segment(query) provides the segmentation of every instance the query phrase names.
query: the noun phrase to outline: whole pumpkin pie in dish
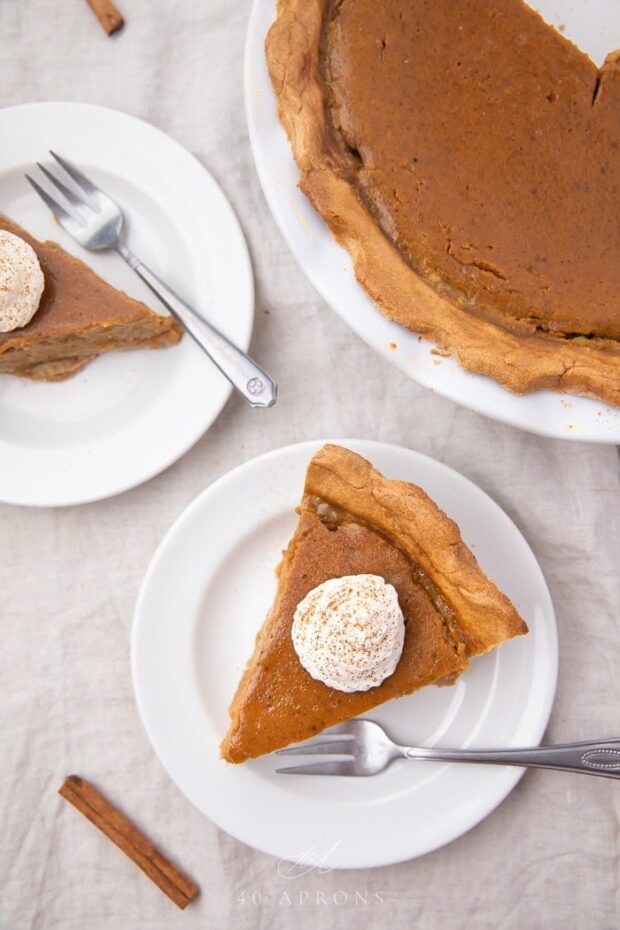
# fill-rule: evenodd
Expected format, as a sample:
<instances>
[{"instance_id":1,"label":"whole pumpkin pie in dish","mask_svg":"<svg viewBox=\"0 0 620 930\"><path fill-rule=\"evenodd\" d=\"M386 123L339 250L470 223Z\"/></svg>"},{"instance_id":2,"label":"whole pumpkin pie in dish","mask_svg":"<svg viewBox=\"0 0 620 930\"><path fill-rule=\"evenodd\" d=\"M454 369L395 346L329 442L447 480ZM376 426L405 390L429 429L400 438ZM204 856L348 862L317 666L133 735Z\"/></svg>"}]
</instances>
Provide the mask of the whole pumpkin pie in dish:
<instances>
[{"instance_id":1,"label":"whole pumpkin pie in dish","mask_svg":"<svg viewBox=\"0 0 620 930\"><path fill-rule=\"evenodd\" d=\"M457 357L464 368L491 376L517 393L545 387L595 397L620 405L620 53L611 53L601 69L521 0L278 0L278 16L267 38L267 59L281 117L301 172L301 187L337 238L351 253L357 278L386 316L429 338Z\"/></svg>"},{"instance_id":2,"label":"whole pumpkin pie in dish","mask_svg":"<svg viewBox=\"0 0 620 930\"><path fill-rule=\"evenodd\" d=\"M451 684L468 666L470 659L528 630L514 606L483 573L456 526L417 485L384 478L367 460L344 448L327 444L311 460L307 472L298 525L279 566L279 583L274 606L257 637L257 642L230 707L231 726L221 746L222 757L236 764L297 742L379 705L433 683ZM294 638L300 605L337 578L354 587L357 578L368 588L369 575L395 591L404 626L395 666L379 685L360 690L329 686L303 665ZM336 667L342 655L335 654L329 658ZM331 621L324 608L320 623ZM359 641L359 630L352 629L353 639ZM361 638L368 649L368 637Z\"/></svg>"},{"instance_id":3,"label":"whole pumpkin pie in dish","mask_svg":"<svg viewBox=\"0 0 620 930\"><path fill-rule=\"evenodd\" d=\"M27 242L34 250L44 276L44 289L38 309L30 321L23 327L0 333L0 373L8 373L37 380L56 381L71 377L102 352L142 348L158 348L176 344L181 337L181 328L173 318L155 313L143 304L120 291L100 278L86 265L53 242L40 242L7 217L0 215L0 230L10 233Z\"/></svg>"}]
</instances>

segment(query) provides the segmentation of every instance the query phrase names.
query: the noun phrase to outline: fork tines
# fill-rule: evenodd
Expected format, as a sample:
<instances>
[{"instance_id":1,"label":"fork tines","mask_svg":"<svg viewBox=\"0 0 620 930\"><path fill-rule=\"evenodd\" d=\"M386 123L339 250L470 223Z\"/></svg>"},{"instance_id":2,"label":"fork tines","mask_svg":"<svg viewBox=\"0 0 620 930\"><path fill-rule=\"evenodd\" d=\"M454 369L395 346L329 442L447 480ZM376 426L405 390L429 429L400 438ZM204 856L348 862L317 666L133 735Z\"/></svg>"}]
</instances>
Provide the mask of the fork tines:
<instances>
[{"instance_id":1,"label":"fork tines","mask_svg":"<svg viewBox=\"0 0 620 930\"><path fill-rule=\"evenodd\" d=\"M100 213L110 199L95 185L72 163L50 150L50 154L74 185L79 188L79 193L59 178L45 165L37 163L38 168L49 182L62 196L64 204L53 196L30 175L26 173L26 178L40 198L44 201L59 223L70 231L72 224L84 225L84 221L94 214Z\"/></svg>"},{"instance_id":2,"label":"fork tines","mask_svg":"<svg viewBox=\"0 0 620 930\"><path fill-rule=\"evenodd\" d=\"M320 738L295 746L275 751L279 755L317 755L321 754L344 755L352 756L354 745L353 739L329 740Z\"/></svg>"},{"instance_id":3,"label":"fork tines","mask_svg":"<svg viewBox=\"0 0 620 930\"><path fill-rule=\"evenodd\" d=\"M327 755L340 756L338 760L291 766L277 769L277 774L314 775L355 775L354 765L355 740L353 734L349 733L346 725L340 725L330 729L316 738L295 746L276 751L277 755L287 756L292 755Z\"/></svg>"},{"instance_id":4,"label":"fork tines","mask_svg":"<svg viewBox=\"0 0 620 930\"><path fill-rule=\"evenodd\" d=\"M336 761L315 763L303 765L280 768L276 770L276 774L301 775L337 775L348 776L364 774L357 769L354 758L349 758Z\"/></svg>"}]
</instances>

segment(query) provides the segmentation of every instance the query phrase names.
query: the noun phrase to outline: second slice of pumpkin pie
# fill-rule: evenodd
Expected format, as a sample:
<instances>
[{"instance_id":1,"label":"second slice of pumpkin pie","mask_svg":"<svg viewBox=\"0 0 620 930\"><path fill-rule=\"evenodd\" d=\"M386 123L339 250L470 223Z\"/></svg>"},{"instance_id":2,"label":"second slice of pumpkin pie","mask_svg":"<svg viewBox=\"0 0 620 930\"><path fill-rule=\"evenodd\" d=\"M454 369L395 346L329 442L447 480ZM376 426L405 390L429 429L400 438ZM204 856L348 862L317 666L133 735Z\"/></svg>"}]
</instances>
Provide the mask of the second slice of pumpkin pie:
<instances>
[{"instance_id":1,"label":"second slice of pumpkin pie","mask_svg":"<svg viewBox=\"0 0 620 930\"><path fill-rule=\"evenodd\" d=\"M28 325L0 334L0 372L42 381L56 381L70 378L101 353L135 349L156 349L174 345L182 338L182 328L172 317L156 313L102 279L87 265L54 242L37 240L15 222L0 214L0 230L17 237L32 247L42 270L45 284L39 308Z\"/></svg>"}]
</instances>

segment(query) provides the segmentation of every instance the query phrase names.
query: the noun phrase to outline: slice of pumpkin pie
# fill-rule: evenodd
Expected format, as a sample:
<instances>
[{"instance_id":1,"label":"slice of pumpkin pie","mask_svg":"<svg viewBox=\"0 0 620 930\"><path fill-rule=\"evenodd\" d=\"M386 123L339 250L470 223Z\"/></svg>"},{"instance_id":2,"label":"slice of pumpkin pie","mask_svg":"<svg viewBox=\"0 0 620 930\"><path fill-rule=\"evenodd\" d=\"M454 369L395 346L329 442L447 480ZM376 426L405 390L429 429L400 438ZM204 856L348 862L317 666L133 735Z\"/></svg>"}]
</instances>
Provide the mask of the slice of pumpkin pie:
<instances>
[{"instance_id":1,"label":"slice of pumpkin pie","mask_svg":"<svg viewBox=\"0 0 620 930\"><path fill-rule=\"evenodd\" d=\"M68 253L54 242L40 242L7 217L0 215L0 234L4 234L12 246L23 246L6 254L12 256L15 252L20 260L25 253L27 264L33 252L23 248L24 242L32 249L40 267L34 269L38 280L42 271L42 289L37 289L38 306L30 307L34 314L26 323L0 333L0 373L8 373L39 380L56 381L70 377L103 352L142 348L157 348L177 344L183 331L173 318L156 313L103 280L83 262ZM28 278L25 283L22 266L16 269L0 268L0 298L4 297L6 313L14 323L16 305L20 309L25 299L32 297L33 284ZM25 293L15 293L19 284ZM5 284L3 295L2 280Z\"/></svg>"},{"instance_id":2,"label":"slice of pumpkin pie","mask_svg":"<svg viewBox=\"0 0 620 930\"><path fill-rule=\"evenodd\" d=\"M528 630L514 606L483 573L455 523L416 485L383 477L367 460L344 448L327 444L312 459L308 467L297 527L280 564L278 590L272 611L259 633L257 641L230 708L230 727L221 746L222 757L236 764L306 739L333 725L430 684L452 684L473 658Z\"/></svg>"}]
</instances>

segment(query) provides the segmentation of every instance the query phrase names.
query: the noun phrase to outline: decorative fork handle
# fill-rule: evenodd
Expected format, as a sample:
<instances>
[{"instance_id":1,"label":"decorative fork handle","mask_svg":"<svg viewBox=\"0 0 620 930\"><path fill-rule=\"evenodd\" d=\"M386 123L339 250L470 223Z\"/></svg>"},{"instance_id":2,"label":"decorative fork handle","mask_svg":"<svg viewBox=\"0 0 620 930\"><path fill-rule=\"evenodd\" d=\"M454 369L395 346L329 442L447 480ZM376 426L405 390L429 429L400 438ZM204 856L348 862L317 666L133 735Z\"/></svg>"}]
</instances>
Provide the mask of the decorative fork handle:
<instances>
[{"instance_id":1,"label":"decorative fork handle","mask_svg":"<svg viewBox=\"0 0 620 930\"><path fill-rule=\"evenodd\" d=\"M270 407L275 403L277 396L277 385L253 360L238 348L183 300L163 281L123 244L119 242L115 248L124 259L164 304L231 383L253 407Z\"/></svg>"},{"instance_id":2,"label":"decorative fork handle","mask_svg":"<svg viewBox=\"0 0 620 930\"><path fill-rule=\"evenodd\" d=\"M595 775L612 778L620 778L620 738L604 741L591 741L523 749L489 750L454 750L435 748L401 747L405 758L416 760L434 760L498 764L553 769Z\"/></svg>"}]
</instances>

